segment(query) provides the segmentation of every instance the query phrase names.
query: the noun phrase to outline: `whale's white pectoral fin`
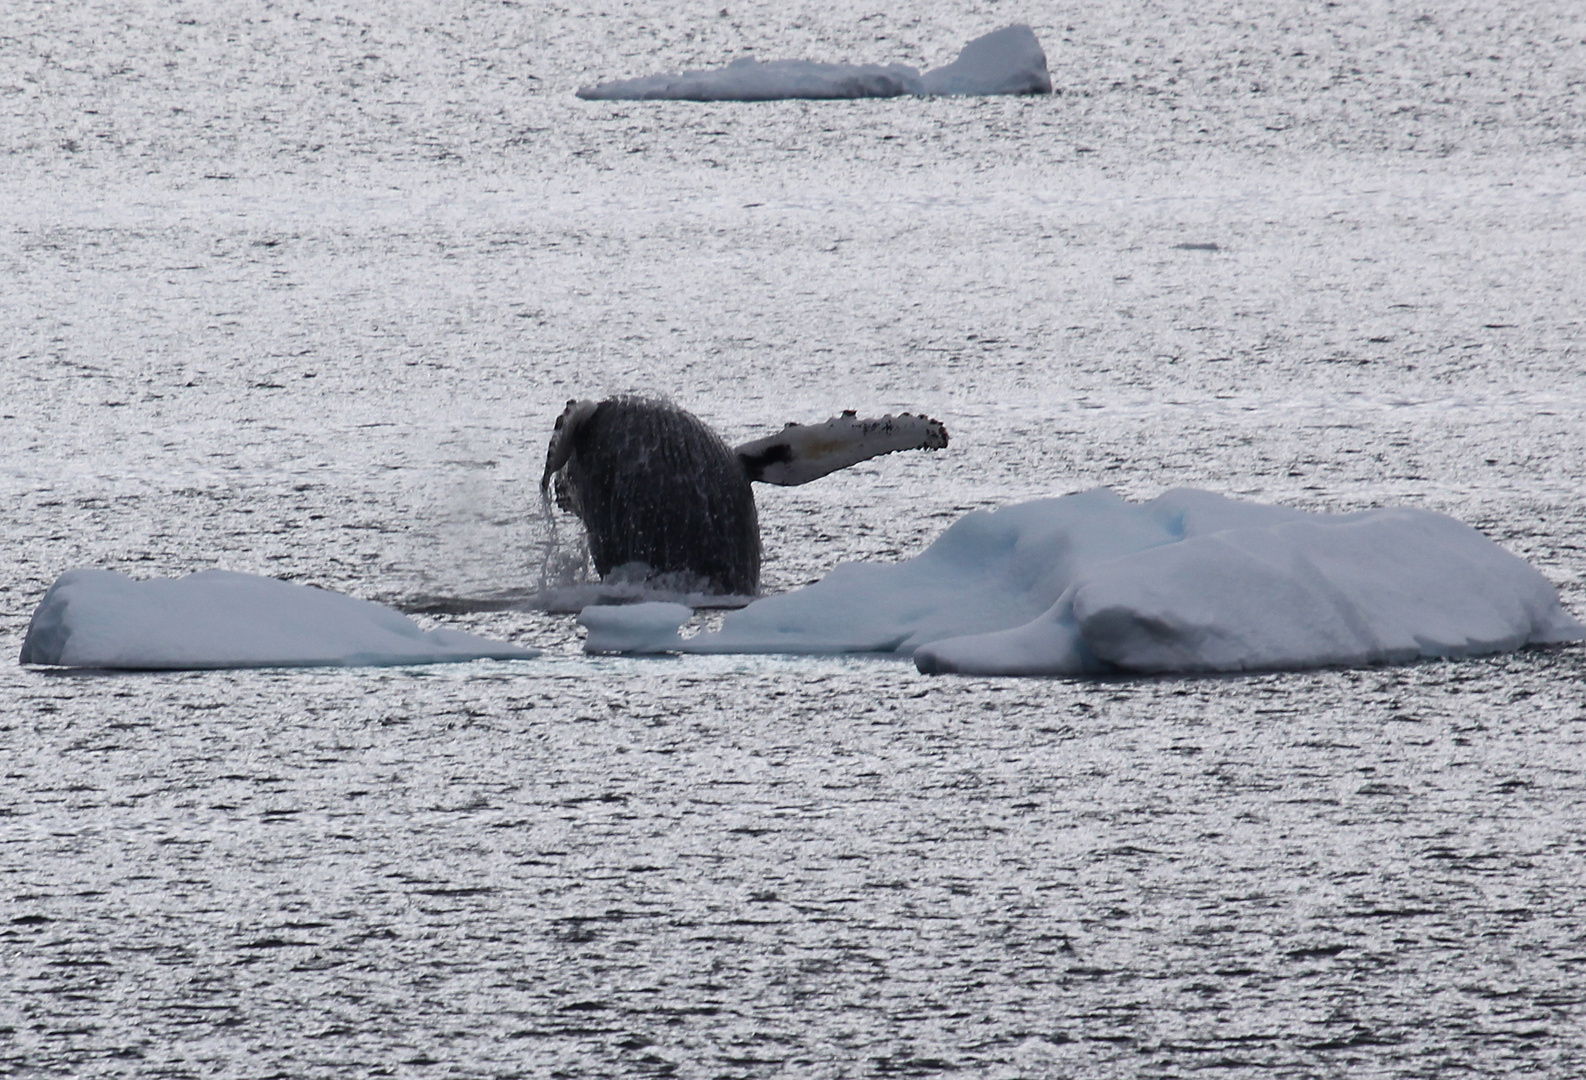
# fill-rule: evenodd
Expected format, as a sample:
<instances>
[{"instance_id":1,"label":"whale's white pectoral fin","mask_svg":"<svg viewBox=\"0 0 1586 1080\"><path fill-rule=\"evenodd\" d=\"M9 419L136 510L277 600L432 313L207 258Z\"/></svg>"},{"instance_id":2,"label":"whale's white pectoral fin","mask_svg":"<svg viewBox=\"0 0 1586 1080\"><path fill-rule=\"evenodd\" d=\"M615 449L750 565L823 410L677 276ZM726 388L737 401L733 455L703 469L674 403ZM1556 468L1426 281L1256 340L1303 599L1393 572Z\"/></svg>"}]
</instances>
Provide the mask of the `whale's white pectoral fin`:
<instances>
[{"instance_id":1,"label":"whale's white pectoral fin","mask_svg":"<svg viewBox=\"0 0 1586 1080\"><path fill-rule=\"evenodd\" d=\"M818 425L789 424L777 434L740 445L735 450L750 480L785 486L800 485L877 456L904 450L945 448L948 443L948 433L940 421L907 413L875 419L860 419L850 410Z\"/></svg>"}]
</instances>

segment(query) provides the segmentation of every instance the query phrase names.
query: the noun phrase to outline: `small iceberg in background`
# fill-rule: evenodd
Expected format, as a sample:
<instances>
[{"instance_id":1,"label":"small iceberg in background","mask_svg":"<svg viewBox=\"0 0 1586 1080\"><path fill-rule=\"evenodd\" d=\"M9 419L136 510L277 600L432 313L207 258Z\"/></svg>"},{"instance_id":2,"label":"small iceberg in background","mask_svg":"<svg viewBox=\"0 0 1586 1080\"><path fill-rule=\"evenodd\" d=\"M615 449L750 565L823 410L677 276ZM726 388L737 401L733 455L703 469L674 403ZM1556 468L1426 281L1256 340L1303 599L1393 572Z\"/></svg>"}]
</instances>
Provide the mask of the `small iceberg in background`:
<instances>
[{"instance_id":1,"label":"small iceberg in background","mask_svg":"<svg viewBox=\"0 0 1586 1080\"><path fill-rule=\"evenodd\" d=\"M451 629L426 630L390 607L321 589L245 573L209 570L178 579L139 581L109 570L79 569L61 574L35 610L21 652L20 663L72 667L161 670L315 666L383 666L535 657L538 652Z\"/></svg>"},{"instance_id":2,"label":"small iceberg in background","mask_svg":"<svg viewBox=\"0 0 1586 1080\"><path fill-rule=\"evenodd\" d=\"M923 74L905 64L859 65L792 60L763 62L746 57L721 68L657 75L605 83L579 89L576 96L588 100L766 101L792 99L846 99L930 95L972 96L1045 94L1053 92L1046 57L1032 29L1020 23L990 33L967 43L954 62Z\"/></svg>"},{"instance_id":3,"label":"small iceberg in background","mask_svg":"<svg viewBox=\"0 0 1586 1080\"><path fill-rule=\"evenodd\" d=\"M1053 89L1044 52L1032 29L1026 24L1016 24L977 38L965 45L954 62L926 73L920 79L920 88L913 93L943 96L977 96L1050 94Z\"/></svg>"},{"instance_id":4,"label":"small iceberg in background","mask_svg":"<svg viewBox=\"0 0 1586 1080\"><path fill-rule=\"evenodd\" d=\"M921 672L987 675L1059 675L1286 670L1469 656L1586 638L1586 627L1565 613L1551 584L1531 566L1454 518L1409 507L1330 515L1237 501L1204 491L1177 489L1144 504L1129 504L1107 488L965 515L920 555L899 564L844 564L813 586L761 600L725 617L720 630L683 638L677 631L689 614L680 604L588 609L581 616L588 652L656 653L888 653L912 656Z\"/></svg>"}]
</instances>

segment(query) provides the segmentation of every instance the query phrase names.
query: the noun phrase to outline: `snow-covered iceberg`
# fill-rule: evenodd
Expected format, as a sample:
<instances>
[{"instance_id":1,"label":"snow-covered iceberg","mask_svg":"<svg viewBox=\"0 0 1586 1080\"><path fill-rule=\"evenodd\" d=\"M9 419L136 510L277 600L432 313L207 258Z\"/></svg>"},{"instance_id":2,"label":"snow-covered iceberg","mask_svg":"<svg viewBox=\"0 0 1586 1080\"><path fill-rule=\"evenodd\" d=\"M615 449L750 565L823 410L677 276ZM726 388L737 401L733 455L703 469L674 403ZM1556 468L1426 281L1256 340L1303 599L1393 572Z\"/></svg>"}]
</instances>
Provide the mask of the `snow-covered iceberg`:
<instances>
[{"instance_id":1,"label":"snow-covered iceberg","mask_svg":"<svg viewBox=\"0 0 1586 1080\"><path fill-rule=\"evenodd\" d=\"M590 652L876 652L912 655L921 671L1021 675L1271 670L1466 656L1586 638L1586 627L1565 613L1551 584L1531 566L1452 517L1400 507L1331 516L1238 501L1200 490L1175 490L1144 504L1128 503L1106 488L966 515L918 557L895 565L844 564L813 586L758 601L726 617L719 631L681 637L682 609L612 608L581 614Z\"/></svg>"},{"instance_id":2,"label":"snow-covered iceberg","mask_svg":"<svg viewBox=\"0 0 1586 1080\"><path fill-rule=\"evenodd\" d=\"M163 670L261 667L403 665L490 659L527 659L537 652L447 628L428 631L390 607L317 588L249 574L212 570L177 579L138 581L110 570L78 569L61 574L35 610L21 652L20 663L74 667Z\"/></svg>"},{"instance_id":3,"label":"snow-covered iceberg","mask_svg":"<svg viewBox=\"0 0 1586 1080\"><path fill-rule=\"evenodd\" d=\"M792 60L763 62L746 57L721 68L685 71L603 83L579 89L576 96L588 100L765 101L791 99L843 99L895 97L909 95L953 95L966 96L1044 94L1053 91L1045 54L1030 27L1019 23L983 36L967 44L954 62L921 75L916 68L904 64L860 65Z\"/></svg>"}]
</instances>

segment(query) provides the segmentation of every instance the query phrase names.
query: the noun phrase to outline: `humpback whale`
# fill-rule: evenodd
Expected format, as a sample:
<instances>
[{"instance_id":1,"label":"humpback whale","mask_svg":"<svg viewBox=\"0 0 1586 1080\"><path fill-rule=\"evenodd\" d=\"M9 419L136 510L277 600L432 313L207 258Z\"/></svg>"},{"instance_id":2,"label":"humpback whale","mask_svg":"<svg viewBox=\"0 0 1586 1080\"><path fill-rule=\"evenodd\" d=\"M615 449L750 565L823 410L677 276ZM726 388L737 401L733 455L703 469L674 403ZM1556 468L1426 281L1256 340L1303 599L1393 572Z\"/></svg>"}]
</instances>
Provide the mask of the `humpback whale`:
<instances>
[{"instance_id":1,"label":"humpback whale","mask_svg":"<svg viewBox=\"0 0 1586 1080\"><path fill-rule=\"evenodd\" d=\"M719 594L754 594L758 589L761 561L760 535L752 482L798 486L870 458L900 450L944 448L949 438L941 422L907 413L860 420L852 410L817 425L788 424L777 433L732 448L696 416L663 400L623 395L601 401L571 400L555 423L540 487L544 496L554 488L557 504L583 521L596 571L604 578L616 570L641 564L648 576L674 575L688 587Z\"/></svg>"}]
</instances>

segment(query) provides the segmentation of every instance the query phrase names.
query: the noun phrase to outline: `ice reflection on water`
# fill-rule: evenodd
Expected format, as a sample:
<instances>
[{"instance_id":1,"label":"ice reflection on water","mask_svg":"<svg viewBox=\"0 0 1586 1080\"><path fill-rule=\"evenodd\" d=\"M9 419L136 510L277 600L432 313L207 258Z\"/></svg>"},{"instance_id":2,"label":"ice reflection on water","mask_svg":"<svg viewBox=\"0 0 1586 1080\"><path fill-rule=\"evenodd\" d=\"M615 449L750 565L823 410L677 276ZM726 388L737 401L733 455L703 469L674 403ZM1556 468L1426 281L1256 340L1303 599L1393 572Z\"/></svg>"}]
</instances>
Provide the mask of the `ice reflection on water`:
<instances>
[{"instance_id":1,"label":"ice reflection on water","mask_svg":"<svg viewBox=\"0 0 1586 1080\"><path fill-rule=\"evenodd\" d=\"M929 5L909 24L812 6L761 20L707 6L625 7L597 21L503 6L415 17L348 3L343 19L290 19L269 6L122 14L39 5L0 15L18 90L9 94L3 220L0 641L15 654L31 607L61 569L94 564L152 576L216 565L292 577L411 607L534 590L546 547L535 492L551 423L567 398L634 389L668 394L734 441L845 409L928 411L954 432L948 453L893 456L797 489L760 491L768 590L801 585L843 560L911 555L966 509L1108 483L1137 496L1184 484L1326 509L1408 501L1459 515L1533 561L1586 613L1586 377L1581 366L1581 112L1569 104L1581 53L1570 4L1424 13L1285 5L1236 20L1230 8L1101 7L1037 27L1065 93L1051 100L625 107L573 101L576 84L735 53L925 62L983 30L976 12ZM0 669L0 1070L70 1074L734 1075L1328 1073L1582 1073L1584 649L1360 672L1103 683L926 679L896 661L748 658L585 660L571 618L473 603L424 617L548 648L546 661L420 670L113 676Z\"/></svg>"}]
</instances>

